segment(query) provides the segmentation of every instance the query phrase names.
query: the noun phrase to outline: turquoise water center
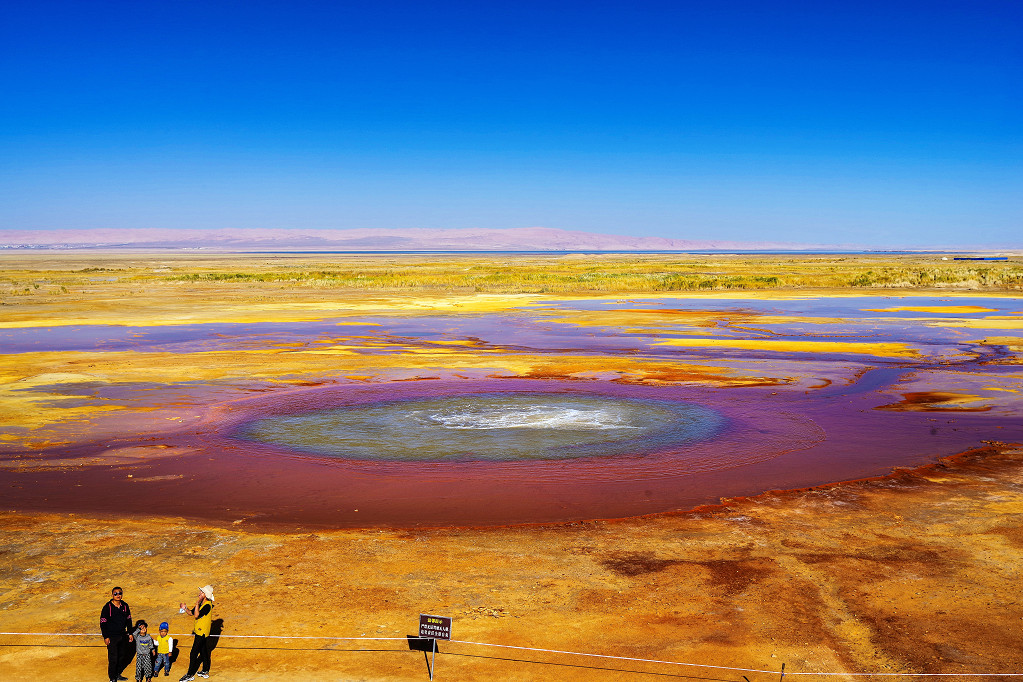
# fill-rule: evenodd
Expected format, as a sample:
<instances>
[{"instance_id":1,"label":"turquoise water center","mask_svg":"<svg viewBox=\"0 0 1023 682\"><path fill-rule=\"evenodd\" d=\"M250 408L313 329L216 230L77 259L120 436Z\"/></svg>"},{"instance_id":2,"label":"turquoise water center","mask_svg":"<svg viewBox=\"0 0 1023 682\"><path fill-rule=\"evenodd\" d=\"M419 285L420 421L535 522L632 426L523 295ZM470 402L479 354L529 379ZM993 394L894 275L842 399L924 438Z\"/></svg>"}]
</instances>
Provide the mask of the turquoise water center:
<instances>
[{"instance_id":1,"label":"turquoise water center","mask_svg":"<svg viewBox=\"0 0 1023 682\"><path fill-rule=\"evenodd\" d=\"M562 459L601 456L642 454L711 438L722 429L726 419L713 409L685 402L553 393L497 393L480 395L459 395L379 402L267 417L244 425L235 436L327 457L361 460L416 461L501 461Z\"/></svg>"}]
</instances>

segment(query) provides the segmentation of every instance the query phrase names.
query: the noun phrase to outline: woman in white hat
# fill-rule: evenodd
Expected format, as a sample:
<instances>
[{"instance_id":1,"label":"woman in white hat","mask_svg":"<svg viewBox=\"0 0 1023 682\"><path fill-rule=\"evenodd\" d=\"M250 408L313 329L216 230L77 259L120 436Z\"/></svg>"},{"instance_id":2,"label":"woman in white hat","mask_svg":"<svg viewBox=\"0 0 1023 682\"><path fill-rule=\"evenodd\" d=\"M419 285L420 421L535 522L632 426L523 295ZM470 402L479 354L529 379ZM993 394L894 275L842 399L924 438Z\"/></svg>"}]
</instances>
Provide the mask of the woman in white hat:
<instances>
[{"instance_id":1,"label":"woman in white hat","mask_svg":"<svg viewBox=\"0 0 1023 682\"><path fill-rule=\"evenodd\" d=\"M191 609L187 608L185 603L180 603L180 610L193 616L195 620L193 628L194 637L189 656L189 664L187 674L180 678L180 682L188 682L194 680L196 675L202 678L208 678L211 665L211 650L209 638L212 625L212 613L214 598L212 586L207 585L199 589L197 602ZM199 670L201 664L203 670Z\"/></svg>"}]
</instances>

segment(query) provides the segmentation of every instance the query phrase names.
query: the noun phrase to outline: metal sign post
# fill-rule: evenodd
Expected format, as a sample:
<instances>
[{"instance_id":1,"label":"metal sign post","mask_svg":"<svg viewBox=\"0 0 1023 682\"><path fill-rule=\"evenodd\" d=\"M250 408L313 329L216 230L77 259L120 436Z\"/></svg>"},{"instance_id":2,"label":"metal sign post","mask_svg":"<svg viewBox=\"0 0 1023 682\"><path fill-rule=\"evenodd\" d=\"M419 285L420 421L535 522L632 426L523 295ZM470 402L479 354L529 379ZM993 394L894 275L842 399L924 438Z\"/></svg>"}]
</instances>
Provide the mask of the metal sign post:
<instances>
[{"instance_id":1,"label":"metal sign post","mask_svg":"<svg viewBox=\"0 0 1023 682\"><path fill-rule=\"evenodd\" d=\"M429 666L429 679L433 681L434 675L438 639L451 640L451 631L452 619L449 617L438 616L426 614L420 614L419 627L419 637L425 639L430 639L432 644L432 660Z\"/></svg>"}]
</instances>

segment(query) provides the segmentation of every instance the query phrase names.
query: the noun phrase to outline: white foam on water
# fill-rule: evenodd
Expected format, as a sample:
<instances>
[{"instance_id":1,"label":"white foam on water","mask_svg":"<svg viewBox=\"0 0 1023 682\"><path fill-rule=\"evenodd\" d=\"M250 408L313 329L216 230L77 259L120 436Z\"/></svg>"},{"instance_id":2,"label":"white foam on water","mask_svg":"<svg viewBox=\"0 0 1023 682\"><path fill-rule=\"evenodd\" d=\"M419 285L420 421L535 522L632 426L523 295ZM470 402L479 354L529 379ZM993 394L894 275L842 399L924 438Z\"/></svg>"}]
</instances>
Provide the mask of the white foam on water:
<instances>
[{"instance_id":1,"label":"white foam on water","mask_svg":"<svg viewBox=\"0 0 1023 682\"><path fill-rule=\"evenodd\" d=\"M605 396L526 393L447 396L346 406L306 413L289 414L257 420L246 427L243 437L293 448L309 453L352 460L429 461L503 461L576 458L640 453L712 437L722 425L724 419L708 408L675 401L643 400Z\"/></svg>"},{"instance_id":2,"label":"white foam on water","mask_svg":"<svg viewBox=\"0 0 1023 682\"><path fill-rule=\"evenodd\" d=\"M620 412L604 409L586 409L544 406L521 408L492 408L472 409L451 413L430 414L428 418L446 428L463 430L522 429L561 429L584 430L633 429L641 428L625 423L624 417Z\"/></svg>"}]
</instances>

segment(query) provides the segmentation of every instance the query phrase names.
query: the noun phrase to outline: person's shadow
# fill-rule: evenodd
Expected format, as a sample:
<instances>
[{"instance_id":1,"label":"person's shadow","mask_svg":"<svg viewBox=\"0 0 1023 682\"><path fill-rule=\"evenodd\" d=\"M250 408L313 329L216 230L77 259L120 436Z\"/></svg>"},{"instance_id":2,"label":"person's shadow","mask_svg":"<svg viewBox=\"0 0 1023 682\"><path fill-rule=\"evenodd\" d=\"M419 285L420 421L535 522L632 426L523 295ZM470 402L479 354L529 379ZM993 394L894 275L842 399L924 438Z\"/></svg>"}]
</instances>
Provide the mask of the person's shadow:
<instances>
[{"instance_id":1,"label":"person's shadow","mask_svg":"<svg viewBox=\"0 0 1023 682\"><path fill-rule=\"evenodd\" d=\"M218 646L220 637L223 631L224 620L221 617L212 621L209 638L209 649L212 655L213 650Z\"/></svg>"},{"instance_id":2,"label":"person's shadow","mask_svg":"<svg viewBox=\"0 0 1023 682\"><path fill-rule=\"evenodd\" d=\"M173 647L170 656L170 661L172 666L178 659L180 651L180 639L176 638L172 638Z\"/></svg>"}]
</instances>

